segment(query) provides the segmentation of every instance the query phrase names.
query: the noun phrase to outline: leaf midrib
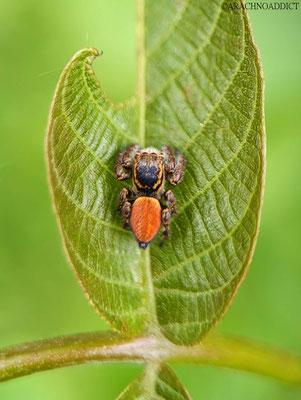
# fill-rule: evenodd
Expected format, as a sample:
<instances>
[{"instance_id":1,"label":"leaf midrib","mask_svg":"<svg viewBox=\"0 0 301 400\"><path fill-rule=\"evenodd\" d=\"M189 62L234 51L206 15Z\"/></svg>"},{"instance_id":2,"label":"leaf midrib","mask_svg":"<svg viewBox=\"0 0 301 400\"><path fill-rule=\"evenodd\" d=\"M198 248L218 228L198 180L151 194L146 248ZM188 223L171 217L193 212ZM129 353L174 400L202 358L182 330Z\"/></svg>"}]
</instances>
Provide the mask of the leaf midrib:
<instances>
[{"instance_id":1,"label":"leaf midrib","mask_svg":"<svg viewBox=\"0 0 301 400\"><path fill-rule=\"evenodd\" d=\"M136 30L137 40L137 85L136 83L137 91L137 103L139 116L138 131L138 139L141 146L145 146L145 121L146 99L146 90L145 67L146 63L145 46L145 0L137 0L137 26Z\"/></svg>"},{"instance_id":2,"label":"leaf midrib","mask_svg":"<svg viewBox=\"0 0 301 400\"><path fill-rule=\"evenodd\" d=\"M145 0L137 0L137 26L136 30L137 38L137 91L136 95L137 99L138 115L138 139L141 146L145 146L145 119L146 105L152 103L159 93L162 93L162 88L149 99L146 98L146 60L147 58L145 46ZM150 331L160 333L160 325L157 318L155 296L155 287L152 274L150 252L149 247L145 252L145 274L147 295L147 299ZM213 35L218 24L222 8L220 7L212 22L212 28L207 38L201 46L193 54L184 65L175 72L169 80L166 86L188 65L193 61L196 57L211 41ZM220 97L218 104L222 101L238 72L245 57L243 48L242 53L242 57L238 64L233 76L230 79L226 89ZM188 143L192 144L196 137L200 135L203 129L203 125L193 136ZM243 147L243 142L236 153L226 165L224 169L233 161ZM216 105L209 115L209 120L216 108ZM177 22L183 17L182 13ZM209 181L209 188L213 182ZM223 171L216 175L219 177ZM245 45L244 38L242 43ZM246 136L247 139L250 129ZM185 9L189 3L188 0ZM238 225L242 222L240 219ZM256 107L254 106L253 114ZM190 147L186 145L185 148ZM195 196L198 197L199 193Z\"/></svg>"},{"instance_id":3,"label":"leaf midrib","mask_svg":"<svg viewBox=\"0 0 301 400\"><path fill-rule=\"evenodd\" d=\"M137 54L137 80L136 85L137 89L136 98L137 96L138 120L138 141L142 148L145 144L145 122L146 100L146 84L145 67L146 63L145 44L145 0L137 0L137 21L136 32ZM144 268L146 295L146 308L148 319L148 328L150 332L159 334L159 324L157 319L157 315L155 301L153 281L151 266L150 248L149 247L145 250L140 250L141 263L143 263L142 268Z\"/></svg>"}]
</instances>

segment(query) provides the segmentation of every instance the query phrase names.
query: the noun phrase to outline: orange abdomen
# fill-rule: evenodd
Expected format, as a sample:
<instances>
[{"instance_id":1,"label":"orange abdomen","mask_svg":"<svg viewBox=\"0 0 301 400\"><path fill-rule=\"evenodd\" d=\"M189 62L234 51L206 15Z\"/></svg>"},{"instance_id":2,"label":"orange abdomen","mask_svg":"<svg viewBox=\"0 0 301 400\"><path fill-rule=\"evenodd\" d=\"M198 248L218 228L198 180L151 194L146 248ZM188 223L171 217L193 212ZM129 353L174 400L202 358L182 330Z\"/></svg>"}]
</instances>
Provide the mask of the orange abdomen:
<instances>
[{"instance_id":1,"label":"orange abdomen","mask_svg":"<svg viewBox=\"0 0 301 400\"><path fill-rule=\"evenodd\" d=\"M134 233L138 241L142 244L141 248L146 248L147 245L157 233L160 228L161 224L161 207L159 202L157 199L150 197L138 197L135 201L132 206L130 220L131 226Z\"/></svg>"}]
</instances>

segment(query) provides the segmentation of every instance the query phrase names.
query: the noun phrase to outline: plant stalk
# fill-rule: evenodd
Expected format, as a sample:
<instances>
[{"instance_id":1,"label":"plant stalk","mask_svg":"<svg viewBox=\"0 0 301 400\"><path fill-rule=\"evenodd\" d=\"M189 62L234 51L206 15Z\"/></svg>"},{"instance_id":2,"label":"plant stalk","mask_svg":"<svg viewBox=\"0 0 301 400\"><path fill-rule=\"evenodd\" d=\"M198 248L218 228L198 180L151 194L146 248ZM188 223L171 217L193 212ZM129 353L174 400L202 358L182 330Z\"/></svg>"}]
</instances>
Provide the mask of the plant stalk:
<instances>
[{"instance_id":1,"label":"plant stalk","mask_svg":"<svg viewBox=\"0 0 301 400\"><path fill-rule=\"evenodd\" d=\"M125 338L114 332L95 332L66 336L14 346L0 351L0 382L42 371L68 366L88 363L121 361L144 362L158 362L165 361L173 363L180 363L207 364L246 371L273 378L292 384L301 386L301 357L242 339L224 336L213 336L206 339L202 343L192 347L177 346L162 338L146 337L131 339Z\"/></svg>"}]
</instances>

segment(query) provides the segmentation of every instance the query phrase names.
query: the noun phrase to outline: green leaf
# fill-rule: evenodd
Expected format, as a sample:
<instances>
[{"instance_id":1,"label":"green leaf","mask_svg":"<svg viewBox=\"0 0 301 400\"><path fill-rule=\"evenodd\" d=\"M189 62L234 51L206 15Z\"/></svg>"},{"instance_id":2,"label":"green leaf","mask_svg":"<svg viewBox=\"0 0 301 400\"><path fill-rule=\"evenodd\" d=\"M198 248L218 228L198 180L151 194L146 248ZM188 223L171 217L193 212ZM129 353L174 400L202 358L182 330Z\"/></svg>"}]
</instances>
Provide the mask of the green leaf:
<instances>
[{"instance_id":1,"label":"green leaf","mask_svg":"<svg viewBox=\"0 0 301 400\"><path fill-rule=\"evenodd\" d=\"M154 364L149 364L146 368L145 373L132 382L118 398L118 400L189 400L190 398L186 390L171 369L165 364L160 365Z\"/></svg>"},{"instance_id":2,"label":"green leaf","mask_svg":"<svg viewBox=\"0 0 301 400\"><path fill-rule=\"evenodd\" d=\"M263 192L265 143L263 116L263 81L258 53L253 41L247 16L243 10L224 10L229 2L197 0L155 2L138 0L137 45L137 96L127 103L115 105L104 95L92 69L92 63L98 52L91 47L77 53L63 71L55 95L51 111L47 144L51 185L55 207L68 257L87 295L97 310L115 329L129 336L137 336L142 334L163 335L176 344L191 345L201 340L227 310L246 272L252 256L258 231ZM136 142L142 145L160 146L169 144L180 149L186 157L187 164L183 182L174 189L178 207L178 215L172 219L170 239L160 248L160 234L146 251L139 249L133 234L123 230L121 220L116 210L118 193L124 185L115 179L113 171L117 153L129 144Z\"/></svg>"}]
</instances>

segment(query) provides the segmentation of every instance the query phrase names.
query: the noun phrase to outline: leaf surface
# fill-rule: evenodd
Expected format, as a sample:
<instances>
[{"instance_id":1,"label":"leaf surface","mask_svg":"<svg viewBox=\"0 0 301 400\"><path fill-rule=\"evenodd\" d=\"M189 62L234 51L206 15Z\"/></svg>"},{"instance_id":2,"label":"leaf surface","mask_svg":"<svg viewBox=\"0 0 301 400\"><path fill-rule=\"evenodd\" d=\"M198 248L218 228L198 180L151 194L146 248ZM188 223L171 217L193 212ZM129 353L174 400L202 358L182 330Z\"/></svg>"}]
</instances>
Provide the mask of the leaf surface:
<instances>
[{"instance_id":1,"label":"leaf surface","mask_svg":"<svg viewBox=\"0 0 301 400\"><path fill-rule=\"evenodd\" d=\"M146 369L143 375L135 379L124 391L117 400L189 400L190 398L186 390L171 369L165 364L161 365L151 364Z\"/></svg>"},{"instance_id":2,"label":"leaf surface","mask_svg":"<svg viewBox=\"0 0 301 400\"><path fill-rule=\"evenodd\" d=\"M224 314L245 274L253 252L258 231L263 191L265 141L263 119L263 81L258 53L253 41L247 16L243 10L225 10L228 1L184 0L180 2L139 0L137 34L137 97L127 103L115 105L104 95L93 72L92 63L98 52L91 47L77 53L63 71L55 95L50 117L47 145L50 177L55 207L68 256L87 295L97 310L115 329L130 336L145 334L163 335L174 343L190 345L202 339ZM179 214L171 220L170 239L160 249L160 233L146 251L139 249L132 233L122 229L122 222L116 210L118 194L123 186L131 187L131 182L119 183L114 176L114 166L117 153L131 143L160 147L168 144L178 148L184 153L187 161L183 182L174 189Z\"/></svg>"}]
</instances>

